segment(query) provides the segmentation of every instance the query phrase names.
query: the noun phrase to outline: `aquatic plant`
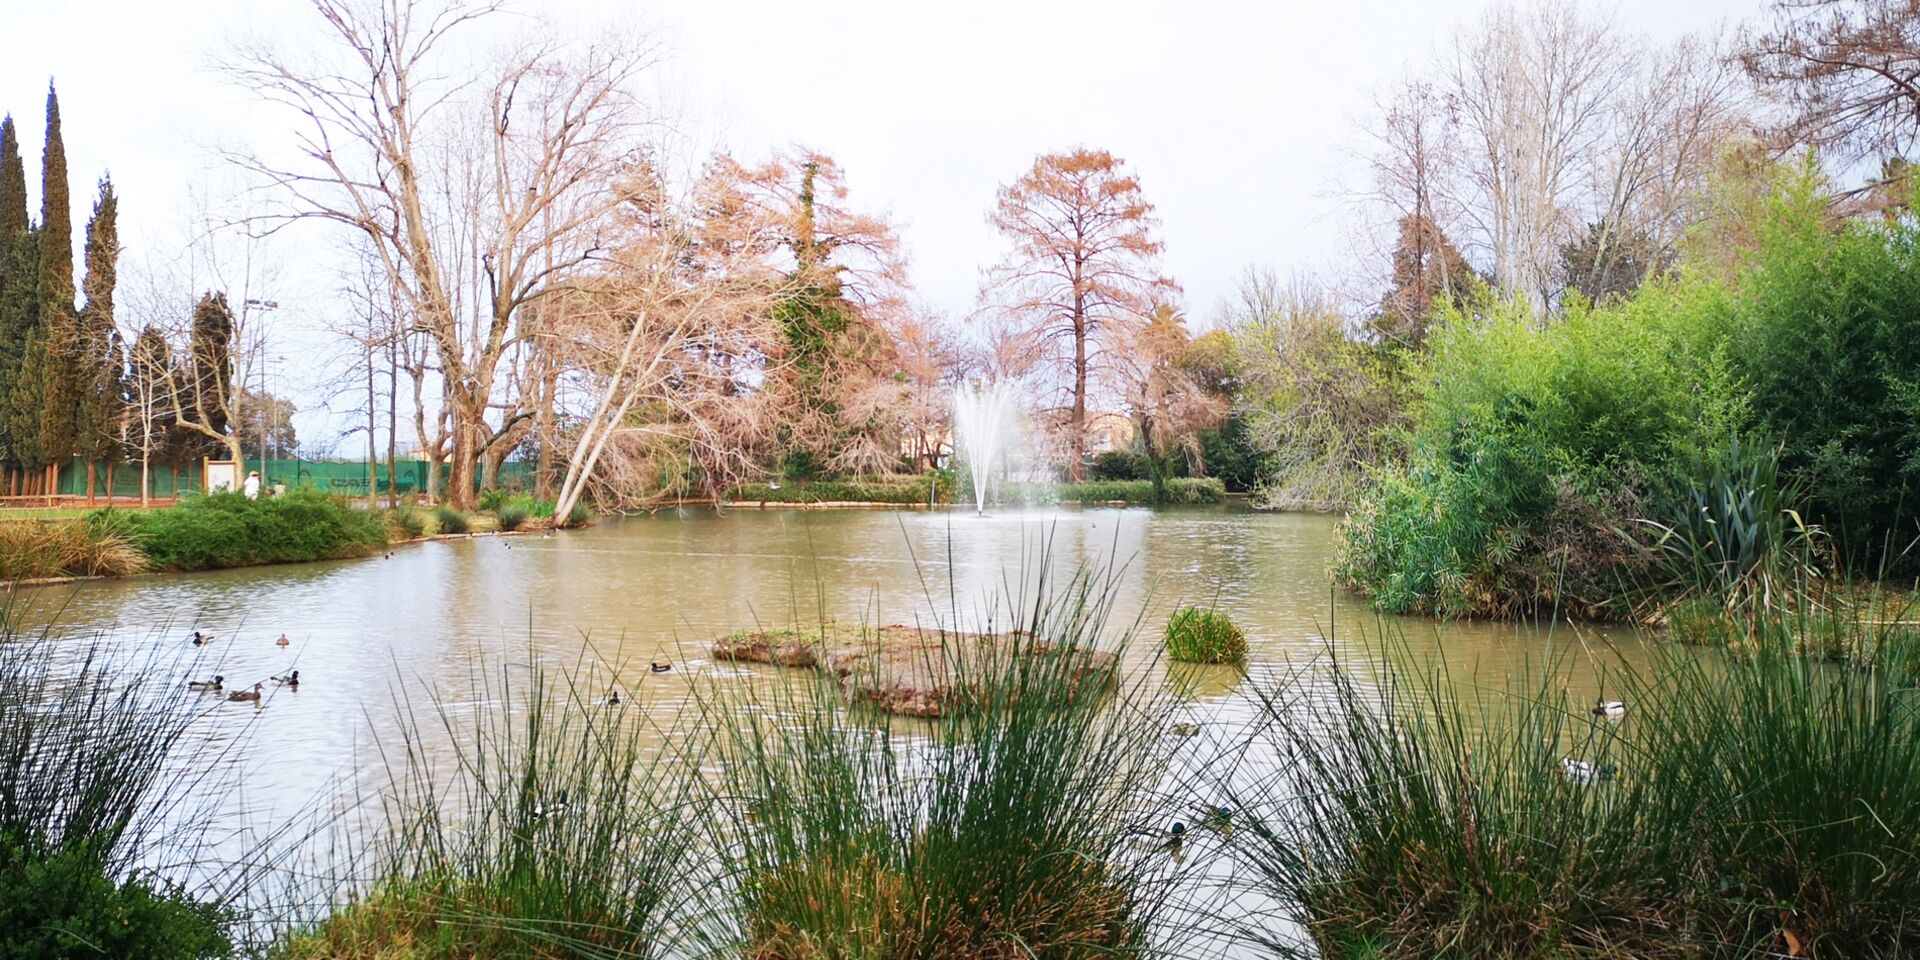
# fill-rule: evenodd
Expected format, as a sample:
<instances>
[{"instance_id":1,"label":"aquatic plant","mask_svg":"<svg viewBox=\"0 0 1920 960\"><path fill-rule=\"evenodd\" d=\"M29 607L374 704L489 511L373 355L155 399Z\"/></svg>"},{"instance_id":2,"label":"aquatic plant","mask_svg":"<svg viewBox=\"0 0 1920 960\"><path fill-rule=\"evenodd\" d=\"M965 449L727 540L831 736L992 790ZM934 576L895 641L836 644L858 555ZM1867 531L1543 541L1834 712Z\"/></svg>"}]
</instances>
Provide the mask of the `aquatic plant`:
<instances>
[{"instance_id":1,"label":"aquatic plant","mask_svg":"<svg viewBox=\"0 0 1920 960\"><path fill-rule=\"evenodd\" d=\"M138 660L87 640L73 641L19 632L12 611L0 608L0 957L114 956L138 960L194 960L232 955L240 896L253 872L249 863L230 863L211 877L195 868L205 844L207 785L220 748L188 736L195 702L173 684L174 664L153 654Z\"/></svg>"},{"instance_id":2,"label":"aquatic plant","mask_svg":"<svg viewBox=\"0 0 1920 960\"><path fill-rule=\"evenodd\" d=\"M1165 651L1170 658L1177 661L1216 664L1244 664L1247 654L1247 641L1244 632L1225 614L1215 610L1189 606L1176 611L1170 618L1165 630L1163 641Z\"/></svg>"},{"instance_id":3,"label":"aquatic plant","mask_svg":"<svg viewBox=\"0 0 1920 960\"><path fill-rule=\"evenodd\" d=\"M389 785L373 802L380 813L359 863L340 866L332 910L282 940L272 955L288 960L451 960L473 957L525 960L662 957L671 918L711 880L695 876L702 837L681 821L698 756L661 751L645 718L606 703L606 681L583 672L534 671L530 679L506 663L494 669L473 667L474 699L400 705L407 720L387 748ZM451 754L437 743L453 732Z\"/></svg>"},{"instance_id":4,"label":"aquatic plant","mask_svg":"<svg viewBox=\"0 0 1920 960\"><path fill-rule=\"evenodd\" d=\"M1087 958L1134 954L1147 948L1147 926L1169 898L1164 859L1131 853L1137 835L1155 820L1153 790L1165 768L1162 709L1139 688L1109 694L1085 683L1072 657L1013 657L1005 671L975 678L972 706L925 722L844 710L827 684L793 682L735 700L710 700L708 710L721 730L717 803L703 806L709 835L729 838L715 849L734 891L734 902L708 919L701 934L714 952L771 960L819 957L990 957ZM1092 644L1106 618L1089 581L1034 606L1024 621L991 629L1003 642L1071 650Z\"/></svg>"},{"instance_id":5,"label":"aquatic plant","mask_svg":"<svg viewBox=\"0 0 1920 960\"><path fill-rule=\"evenodd\" d=\"M388 520L404 539L414 539L424 535L427 527L426 517L420 509L411 505L402 505L394 508L388 512Z\"/></svg>"},{"instance_id":6,"label":"aquatic plant","mask_svg":"<svg viewBox=\"0 0 1920 960\"><path fill-rule=\"evenodd\" d=\"M1644 674L1622 673L1612 694L1627 704L1624 721L1597 717L1545 668L1493 691L1408 660L1402 648L1373 664L1326 662L1264 692L1262 718L1279 771L1238 798L1248 816L1234 846L1263 894L1293 906L1311 942L1287 942L1270 926L1250 925L1246 934L1287 956L1544 958L1570 956L1754 957L1764 955L1894 957L1920 950L1920 855L1909 838L1920 834L1920 719L1912 693L1915 648L1869 643L1875 654L1833 667L1787 638L1858 629L1810 608L1746 635L1750 655L1731 667L1663 650Z\"/></svg>"}]
</instances>

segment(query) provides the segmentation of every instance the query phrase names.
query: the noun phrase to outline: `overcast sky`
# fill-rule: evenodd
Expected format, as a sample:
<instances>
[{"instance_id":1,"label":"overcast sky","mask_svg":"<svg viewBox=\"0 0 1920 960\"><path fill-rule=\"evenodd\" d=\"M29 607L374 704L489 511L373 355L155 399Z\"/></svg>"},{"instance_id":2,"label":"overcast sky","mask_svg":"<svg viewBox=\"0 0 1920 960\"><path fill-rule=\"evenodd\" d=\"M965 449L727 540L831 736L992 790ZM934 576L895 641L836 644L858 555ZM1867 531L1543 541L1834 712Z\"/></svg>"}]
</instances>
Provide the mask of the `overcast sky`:
<instances>
[{"instance_id":1,"label":"overcast sky","mask_svg":"<svg viewBox=\"0 0 1920 960\"><path fill-rule=\"evenodd\" d=\"M1424 63L1453 27L1480 15L1482 0L1271 0L1263 3L992 0L939 4L873 0L804 4L781 0L577 0L549 3L526 0L518 8L574 25L637 19L656 31L668 53L661 75L691 136L750 158L796 143L836 157L846 171L856 206L890 214L908 245L920 298L953 317L972 307L979 267L996 260L1001 247L984 220L997 186L1022 173L1037 153L1081 145L1107 148L1128 161L1163 220L1167 271L1184 286L1189 315L1204 321L1244 266L1345 271L1354 252L1350 209L1340 196L1360 120L1375 92ZM207 144L269 145L287 133L208 66L224 38L256 32L291 40L320 35L312 10L301 0L79 1L8 6L0 70L0 108L16 118L31 182L36 181L46 82L58 81L78 233L100 173L110 170L121 198L122 231L130 260L166 254L185 223L189 192L220 172ZM1762 11L1757 0L1625 0L1606 9L1627 29L1660 38L1736 25ZM286 336L293 350L332 306L323 289L289 280ZM316 260L332 248L330 237L290 237L283 255ZM318 368L296 356L290 379Z\"/></svg>"}]
</instances>

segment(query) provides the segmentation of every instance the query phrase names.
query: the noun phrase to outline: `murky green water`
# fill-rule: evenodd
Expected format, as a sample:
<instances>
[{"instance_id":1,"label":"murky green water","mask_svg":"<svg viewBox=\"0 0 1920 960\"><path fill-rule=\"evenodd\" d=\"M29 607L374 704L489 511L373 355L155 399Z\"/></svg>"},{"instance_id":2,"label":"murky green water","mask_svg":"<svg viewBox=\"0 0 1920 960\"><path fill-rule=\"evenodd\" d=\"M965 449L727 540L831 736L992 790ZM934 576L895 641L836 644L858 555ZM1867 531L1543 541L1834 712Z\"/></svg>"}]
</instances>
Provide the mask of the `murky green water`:
<instances>
[{"instance_id":1,"label":"murky green water","mask_svg":"<svg viewBox=\"0 0 1920 960\"><path fill-rule=\"evenodd\" d=\"M254 801L279 810L299 805L330 779L365 773L370 740L392 724L397 694L427 686L451 701L466 696L475 663L606 663L628 699L646 702L665 727L686 704L692 675L749 683L772 668L737 670L706 661L711 638L735 628L838 621L977 626L983 611L1027 595L1043 570L1056 579L1086 567L1111 580L1107 643L1120 643L1137 623L1148 641L1129 648L1134 667L1155 670L1153 643L1170 610L1183 604L1215 605L1244 626L1252 643L1251 681L1225 668L1204 675L1195 712L1236 712L1242 686L1319 654L1374 649L1381 630L1400 632L1415 655L1438 658L1457 680L1494 684L1525 661L1537 665L1547 644L1613 648L1607 659L1639 660L1639 642L1627 634L1580 627L1382 619L1328 583L1335 534L1332 518L1219 507L1183 509L1064 509L975 516L962 512L696 510L608 521L582 532L430 542L398 548L388 558L98 582L32 592L33 615L74 636L103 632L128 644L178 644L193 675L224 674L231 689L298 667L303 681L297 692L272 690L263 710L233 706L233 722L258 719L240 756ZM195 652L184 639L196 628L219 637ZM1599 682L1576 660L1570 680L1583 689ZM672 673L649 674L653 659L675 663Z\"/></svg>"}]
</instances>

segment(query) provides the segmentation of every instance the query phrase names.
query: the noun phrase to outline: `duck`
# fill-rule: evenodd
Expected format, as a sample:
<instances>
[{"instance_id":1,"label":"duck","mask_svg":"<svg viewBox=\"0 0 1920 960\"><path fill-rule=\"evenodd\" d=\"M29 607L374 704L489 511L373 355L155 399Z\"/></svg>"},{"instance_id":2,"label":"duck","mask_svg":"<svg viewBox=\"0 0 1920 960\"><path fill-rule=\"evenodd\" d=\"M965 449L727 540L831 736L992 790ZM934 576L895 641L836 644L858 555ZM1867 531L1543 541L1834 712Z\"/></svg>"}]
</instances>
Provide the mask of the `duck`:
<instances>
[{"instance_id":1,"label":"duck","mask_svg":"<svg viewBox=\"0 0 1920 960\"><path fill-rule=\"evenodd\" d=\"M1192 722L1182 721L1173 724L1170 729L1173 734L1183 737L1191 737L1197 735L1200 730L1200 724Z\"/></svg>"},{"instance_id":2,"label":"duck","mask_svg":"<svg viewBox=\"0 0 1920 960\"><path fill-rule=\"evenodd\" d=\"M290 645L290 640L285 633L282 633L275 642L275 645L281 647L286 647Z\"/></svg>"},{"instance_id":3,"label":"duck","mask_svg":"<svg viewBox=\"0 0 1920 960\"><path fill-rule=\"evenodd\" d=\"M194 646L202 646L213 642L214 636L196 630L192 636L191 641Z\"/></svg>"},{"instance_id":4,"label":"duck","mask_svg":"<svg viewBox=\"0 0 1920 960\"><path fill-rule=\"evenodd\" d=\"M271 678L277 683L283 686L297 688L300 682L299 674L299 670L295 669L288 674L283 676L275 676Z\"/></svg>"},{"instance_id":5,"label":"duck","mask_svg":"<svg viewBox=\"0 0 1920 960\"><path fill-rule=\"evenodd\" d=\"M229 702L250 702L258 704L261 700L263 684L256 683L252 691L235 691L229 694L228 698Z\"/></svg>"},{"instance_id":6,"label":"duck","mask_svg":"<svg viewBox=\"0 0 1920 960\"><path fill-rule=\"evenodd\" d=\"M665 663L654 661L650 661L650 671L654 673L663 673L671 671L673 668L671 662Z\"/></svg>"},{"instance_id":7,"label":"duck","mask_svg":"<svg viewBox=\"0 0 1920 960\"><path fill-rule=\"evenodd\" d=\"M544 804L536 798L531 813L532 819L537 821L552 818L565 812L569 805L567 790L563 789L558 791L550 804Z\"/></svg>"},{"instance_id":8,"label":"duck","mask_svg":"<svg viewBox=\"0 0 1920 960\"><path fill-rule=\"evenodd\" d=\"M1623 716L1627 710L1624 701L1615 700L1597 699L1592 710L1593 715L1614 718Z\"/></svg>"},{"instance_id":9,"label":"duck","mask_svg":"<svg viewBox=\"0 0 1920 960\"><path fill-rule=\"evenodd\" d=\"M203 681L188 680L187 685L190 690L209 692L218 692L223 688L224 679L223 675L215 675L211 680Z\"/></svg>"},{"instance_id":10,"label":"duck","mask_svg":"<svg viewBox=\"0 0 1920 960\"><path fill-rule=\"evenodd\" d=\"M1220 829L1230 826L1233 811L1228 805L1214 805L1210 807L1201 804L1199 818L1200 825L1216 829Z\"/></svg>"},{"instance_id":11,"label":"duck","mask_svg":"<svg viewBox=\"0 0 1920 960\"><path fill-rule=\"evenodd\" d=\"M1565 756L1561 762L1563 776L1569 782L1581 785L1589 785L1612 780L1617 772L1615 764L1598 764L1589 761Z\"/></svg>"},{"instance_id":12,"label":"duck","mask_svg":"<svg viewBox=\"0 0 1920 960\"><path fill-rule=\"evenodd\" d=\"M619 691L615 689L606 701L606 705L611 706L620 706L622 702Z\"/></svg>"}]
</instances>

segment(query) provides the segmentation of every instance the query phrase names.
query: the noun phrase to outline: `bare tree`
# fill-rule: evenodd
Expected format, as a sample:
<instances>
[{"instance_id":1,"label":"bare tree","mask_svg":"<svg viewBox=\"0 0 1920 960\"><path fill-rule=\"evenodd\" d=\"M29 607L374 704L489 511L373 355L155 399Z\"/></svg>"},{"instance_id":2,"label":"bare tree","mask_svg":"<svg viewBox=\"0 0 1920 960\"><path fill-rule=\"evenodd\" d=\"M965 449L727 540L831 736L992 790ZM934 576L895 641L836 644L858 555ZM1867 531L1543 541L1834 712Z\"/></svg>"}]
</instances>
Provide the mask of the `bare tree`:
<instances>
[{"instance_id":1,"label":"bare tree","mask_svg":"<svg viewBox=\"0 0 1920 960\"><path fill-rule=\"evenodd\" d=\"M1162 243L1153 233L1158 224L1136 178L1123 170L1124 162L1105 151L1080 148L1067 153L1042 155L1016 182L1001 188L989 220L1013 246L1004 260L985 275L981 296L991 311L1006 321L1002 347L1057 376L1067 398L1062 419L1067 438L1067 474L1073 480L1084 478L1089 398L1116 366L1117 354L1134 330L1143 325L1156 303L1178 291L1176 285L1158 272Z\"/></svg>"},{"instance_id":2,"label":"bare tree","mask_svg":"<svg viewBox=\"0 0 1920 960\"><path fill-rule=\"evenodd\" d=\"M793 291L792 275L769 258L780 245L779 216L750 201L754 192L741 180L739 166L723 160L703 178L689 202L673 204L660 177L650 175L622 186L621 239L604 268L554 300L552 320L556 354L575 375L587 409L576 417L566 473L557 491L556 516L562 518L593 488L618 505L635 505L662 491L660 462L670 458L717 493L750 468L747 455L763 441L774 418L768 404L777 395L756 389L756 382L778 373L766 351L775 338L771 307Z\"/></svg>"},{"instance_id":3,"label":"bare tree","mask_svg":"<svg viewBox=\"0 0 1920 960\"><path fill-rule=\"evenodd\" d=\"M1747 72L1784 106L1788 116L1775 132L1781 145L1806 143L1835 150L1844 160L1908 155L1920 133L1920 3L1915 0L1775 0L1771 30L1747 36L1740 59Z\"/></svg>"},{"instance_id":4,"label":"bare tree","mask_svg":"<svg viewBox=\"0 0 1920 960\"><path fill-rule=\"evenodd\" d=\"M1622 40L1607 20L1587 16L1575 0L1552 0L1540 4L1495 6L1475 27L1458 32L1444 57L1443 78L1459 116L1467 159L1459 208L1470 229L1471 246L1484 251L1500 286L1544 305L1554 300L1558 245L1578 225L1571 214L1578 190L1585 186L1585 165L1598 155L1607 136L1610 109L1638 65L1638 52Z\"/></svg>"},{"instance_id":5,"label":"bare tree","mask_svg":"<svg viewBox=\"0 0 1920 960\"><path fill-rule=\"evenodd\" d=\"M605 250L609 216L623 198L608 186L632 166L636 131L646 121L631 87L655 58L651 43L607 35L588 45L567 45L540 28L516 31L515 45L488 58L494 66L485 74L456 62L460 44L499 4L456 0L312 0L335 59L315 64L269 49L252 49L227 68L235 81L293 112L300 122L297 159L285 162L246 153L232 159L275 186L286 206L273 216L281 221L312 219L340 225L365 238L433 353L450 448L450 501L470 505L481 456L531 413L503 396L505 366L522 337L519 312Z\"/></svg>"}]
</instances>

